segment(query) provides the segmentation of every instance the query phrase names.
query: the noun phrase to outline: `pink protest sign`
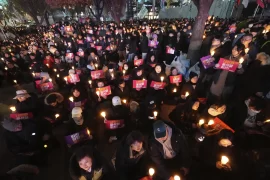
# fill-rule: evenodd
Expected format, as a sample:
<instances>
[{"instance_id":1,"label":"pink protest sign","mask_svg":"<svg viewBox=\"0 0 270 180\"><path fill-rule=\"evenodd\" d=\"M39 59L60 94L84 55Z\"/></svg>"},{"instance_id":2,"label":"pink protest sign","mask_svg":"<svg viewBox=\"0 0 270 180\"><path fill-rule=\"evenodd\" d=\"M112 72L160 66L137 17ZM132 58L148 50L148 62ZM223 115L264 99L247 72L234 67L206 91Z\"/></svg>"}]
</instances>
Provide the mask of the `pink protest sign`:
<instances>
[{"instance_id":1,"label":"pink protest sign","mask_svg":"<svg viewBox=\"0 0 270 180\"><path fill-rule=\"evenodd\" d=\"M164 82L160 82L152 81L150 87L157 89L164 89L165 83Z\"/></svg>"},{"instance_id":2,"label":"pink protest sign","mask_svg":"<svg viewBox=\"0 0 270 180\"><path fill-rule=\"evenodd\" d=\"M234 61L225 59L224 58L220 58L220 59L217 65L216 64L217 69L219 69L226 70L231 72L235 72L238 67L239 63L239 62Z\"/></svg>"},{"instance_id":3,"label":"pink protest sign","mask_svg":"<svg viewBox=\"0 0 270 180\"><path fill-rule=\"evenodd\" d=\"M133 87L134 89L138 89L147 88L147 80L133 80Z\"/></svg>"}]
</instances>

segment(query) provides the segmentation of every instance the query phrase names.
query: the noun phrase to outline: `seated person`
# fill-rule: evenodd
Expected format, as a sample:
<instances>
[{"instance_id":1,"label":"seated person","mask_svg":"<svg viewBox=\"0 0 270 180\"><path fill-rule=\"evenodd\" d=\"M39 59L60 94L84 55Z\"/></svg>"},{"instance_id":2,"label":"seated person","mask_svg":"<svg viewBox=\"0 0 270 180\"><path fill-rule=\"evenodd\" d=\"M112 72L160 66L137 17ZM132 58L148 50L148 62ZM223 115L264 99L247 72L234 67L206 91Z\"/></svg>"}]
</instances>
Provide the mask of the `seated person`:
<instances>
[{"instance_id":1,"label":"seated person","mask_svg":"<svg viewBox=\"0 0 270 180\"><path fill-rule=\"evenodd\" d=\"M73 154L73 155L70 160L70 165L69 169L72 179L77 180L109 180L114 179L114 173L112 168L99 153L96 149L91 147L92 146L84 146L80 148Z\"/></svg>"},{"instance_id":2,"label":"seated person","mask_svg":"<svg viewBox=\"0 0 270 180\"><path fill-rule=\"evenodd\" d=\"M147 176L148 172L147 173L148 169L149 161L146 149L147 149L144 139L143 135L139 132L137 131L133 131L130 133L125 137L124 137L122 141L117 149L115 166L118 177L119 180L137 180L145 176Z\"/></svg>"},{"instance_id":3,"label":"seated person","mask_svg":"<svg viewBox=\"0 0 270 180\"><path fill-rule=\"evenodd\" d=\"M189 168L191 164L191 158L189 152L188 146L185 138L182 132L171 123L158 120L153 125L154 132L154 136L150 137L149 144L150 150L149 152L152 159L157 167L157 174L160 178L165 179L173 180L174 172L182 172L183 177L188 174Z\"/></svg>"}]
</instances>

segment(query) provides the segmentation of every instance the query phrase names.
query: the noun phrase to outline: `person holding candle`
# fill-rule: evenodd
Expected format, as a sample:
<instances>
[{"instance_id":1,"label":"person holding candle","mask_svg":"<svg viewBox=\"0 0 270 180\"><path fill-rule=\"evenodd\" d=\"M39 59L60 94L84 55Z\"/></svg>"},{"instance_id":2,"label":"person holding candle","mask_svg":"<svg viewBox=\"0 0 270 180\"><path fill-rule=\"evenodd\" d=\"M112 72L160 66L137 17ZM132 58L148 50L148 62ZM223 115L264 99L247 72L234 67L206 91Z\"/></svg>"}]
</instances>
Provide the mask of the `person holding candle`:
<instances>
[{"instance_id":1,"label":"person holding candle","mask_svg":"<svg viewBox=\"0 0 270 180\"><path fill-rule=\"evenodd\" d=\"M239 69L234 72L232 72L224 70L220 70L216 71L215 75L214 75L212 84L210 88L210 90L211 94L209 99L218 97L222 99L222 101L226 102L231 95L234 89L236 81L237 76L244 73L243 72L247 65L247 61L244 61L239 68ZM231 55L224 58L233 61L239 62L242 57L243 59L245 55L244 46L245 45L239 44L238 44L233 47Z\"/></svg>"},{"instance_id":2,"label":"person holding candle","mask_svg":"<svg viewBox=\"0 0 270 180\"><path fill-rule=\"evenodd\" d=\"M84 110L85 108L86 110L88 106L89 108L88 103L87 91L88 90L84 89L78 85L75 85L71 90L71 96L69 98L69 106L70 110L75 107L80 107Z\"/></svg>"},{"instance_id":3,"label":"person holding candle","mask_svg":"<svg viewBox=\"0 0 270 180\"><path fill-rule=\"evenodd\" d=\"M33 93L29 93L25 90L19 90L17 91L16 92L16 96L12 99L16 99L17 101L16 106L15 104L16 112L19 113L27 113L32 112L36 117L38 114L40 106L39 108L38 98L37 95Z\"/></svg>"},{"instance_id":4,"label":"person holding candle","mask_svg":"<svg viewBox=\"0 0 270 180\"><path fill-rule=\"evenodd\" d=\"M68 110L65 105L63 95L57 92L54 92L47 95L44 100L45 107L44 108L43 115L44 119L45 119L52 123L59 122L62 120L68 120ZM59 117L54 116L59 113Z\"/></svg>"},{"instance_id":5,"label":"person holding candle","mask_svg":"<svg viewBox=\"0 0 270 180\"><path fill-rule=\"evenodd\" d=\"M143 101L147 94L147 89L140 89L132 88L131 93L131 99L136 100L134 101L139 102ZM146 80L146 75L145 77L144 71L142 67L137 67L139 68L135 68L133 73L132 75L131 84L133 83L133 80Z\"/></svg>"},{"instance_id":6,"label":"person holding candle","mask_svg":"<svg viewBox=\"0 0 270 180\"><path fill-rule=\"evenodd\" d=\"M106 110L106 121L115 120L124 120L123 124L116 128L108 129L107 128L107 133L109 136L109 143L111 143L116 140L122 137L124 132L128 128L129 124L128 125L129 113L128 108L122 104L120 97L116 96L115 95L112 99L112 106Z\"/></svg>"},{"instance_id":7,"label":"person holding candle","mask_svg":"<svg viewBox=\"0 0 270 180\"><path fill-rule=\"evenodd\" d=\"M151 157L157 168L157 176L163 179L173 179L173 173L180 172L182 171L182 175L185 176L188 174L191 163L191 157L189 153L188 146L185 138L181 130L176 127L172 123L158 120L153 125L153 135L149 139L149 153Z\"/></svg>"},{"instance_id":8,"label":"person holding candle","mask_svg":"<svg viewBox=\"0 0 270 180\"><path fill-rule=\"evenodd\" d=\"M196 124L201 116L202 113L206 106L198 101L188 101L187 103L183 104L181 104L181 103L176 106L169 115L170 120L174 122L177 127L182 130L183 133L188 135L192 134L196 131L197 127Z\"/></svg>"},{"instance_id":9,"label":"person holding candle","mask_svg":"<svg viewBox=\"0 0 270 180\"><path fill-rule=\"evenodd\" d=\"M147 150L147 145L145 141L145 139L142 133L138 131L133 131L123 138L117 148L116 155L115 166L117 175L119 180L137 180L148 175L148 166L150 162L150 161Z\"/></svg>"},{"instance_id":10,"label":"person holding candle","mask_svg":"<svg viewBox=\"0 0 270 180\"><path fill-rule=\"evenodd\" d=\"M162 67L160 64L157 64L155 67L155 71L151 72L148 78L148 91L151 96L155 96L158 104L160 105L163 100L165 96L165 85L168 84L168 80L165 73L163 72ZM151 83L154 82L159 82L164 83L164 88L161 88L151 87Z\"/></svg>"},{"instance_id":11,"label":"person holding candle","mask_svg":"<svg viewBox=\"0 0 270 180\"><path fill-rule=\"evenodd\" d=\"M258 49L254 43L252 42L253 38L253 35L251 34L247 34L243 36L241 40L241 43L244 45L245 49L245 53L249 55L248 63L249 62L250 64L250 62L255 60L256 58L257 52L258 54Z\"/></svg>"},{"instance_id":12,"label":"person holding candle","mask_svg":"<svg viewBox=\"0 0 270 180\"><path fill-rule=\"evenodd\" d=\"M181 103L185 102L191 97L192 99L196 99L198 92L197 84L198 80L198 74L197 74L194 72L190 72L189 77L190 80L184 84L183 85L180 91L181 97L180 95L179 102Z\"/></svg>"},{"instance_id":13,"label":"person holding candle","mask_svg":"<svg viewBox=\"0 0 270 180\"><path fill-rule=\"evenodd\" d=\"M181 93L180 91L182 86L182 82L172 83L170 81L170 77L172 76L176 76L181 75L177 72L179 71L174 67L173 66L170 70L170 76L168 76L168 80L167 81L169 82L167 88L166 86L167 93L166 97L164 101L164 103L168 104L172 104L173 105L177 104L178 97L180 97L180 93Z\"/></svg>"}]
</instances>

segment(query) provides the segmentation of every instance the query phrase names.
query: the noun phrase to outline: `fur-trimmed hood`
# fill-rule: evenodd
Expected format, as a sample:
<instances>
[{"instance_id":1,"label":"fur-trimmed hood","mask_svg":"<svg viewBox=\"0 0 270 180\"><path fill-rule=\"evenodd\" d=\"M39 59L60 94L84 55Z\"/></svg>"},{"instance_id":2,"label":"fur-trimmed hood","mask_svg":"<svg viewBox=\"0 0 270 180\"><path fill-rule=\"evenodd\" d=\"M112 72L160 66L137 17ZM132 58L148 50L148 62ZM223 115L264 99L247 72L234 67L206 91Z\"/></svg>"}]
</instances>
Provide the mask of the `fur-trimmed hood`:
<instances>
[{"instance_id":1,"label":"fur-trimmed hood","mask_svg":"<svg viewBox=\"0 0 270 180\"><path fill-rule=\"evenodd\" d=\"M262 53L258 53L256 57L256 59L260 61L262 66L266 65L270 65L270 56L264 52L260 52Z\"/></svg>"},{"instance_id":2,"label":"fur-trimmed hood","mask_svg":"<svg viewBox=\"0 0 270 180\"><path fill-rule=\"evenodd\" d=\"M48 97L53 94L55 94L57 97L57 101L56 99L57 103L62 103L64 100L63 94L62 96L60 93L54 92L49 94L45 97L44 102L46 105L49 105L47 101Z\"/></svg>"}]
</instances>

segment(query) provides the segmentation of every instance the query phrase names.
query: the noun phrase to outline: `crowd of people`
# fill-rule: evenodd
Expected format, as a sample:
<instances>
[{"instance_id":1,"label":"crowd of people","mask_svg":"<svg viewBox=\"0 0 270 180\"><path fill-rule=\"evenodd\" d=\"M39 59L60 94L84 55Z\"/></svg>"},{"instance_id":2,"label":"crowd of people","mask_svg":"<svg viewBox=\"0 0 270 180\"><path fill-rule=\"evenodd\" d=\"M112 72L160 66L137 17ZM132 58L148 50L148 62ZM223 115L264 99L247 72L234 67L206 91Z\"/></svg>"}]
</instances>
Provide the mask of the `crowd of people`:
<instances>
[{"instance_id":1,"label":"crowd of people","mask_svg":"<svg viewBox=\"0 0 270 180\"><path fill-rule=\"evenodd\" d=\"M244 19L240 21L209 16L205 27L199 59L190 61L187 56L189 45L193 34L194 19L153 20L127 21L119 24L112 22L95 22L88 18L77 22L60 22L47 27L41 26L34 32L29 32L15 38L1 42L0 87L13 86L16 90L15 103L9 115L4 117L2 125L8 150L16 157L16 166L1 177L8 178L14 177L28 179L34 178L40 167L47 166L49 151L59 145L59 138L55 137L54 130L61 125L65 130L60 139L64 142L70 155L69 168L70 177L75 180L119 179L123 180L154 179L160 180L197 179L269 179L269 153L262 151L270 148L270 115L269 111L270 93L270 20ZM103 141L111 145L116 143L117 147L111 158L105 158L104 151L98 147ZM36 92L29 92L20 86L31 82Z\"/></svg>"}]
</instances>

